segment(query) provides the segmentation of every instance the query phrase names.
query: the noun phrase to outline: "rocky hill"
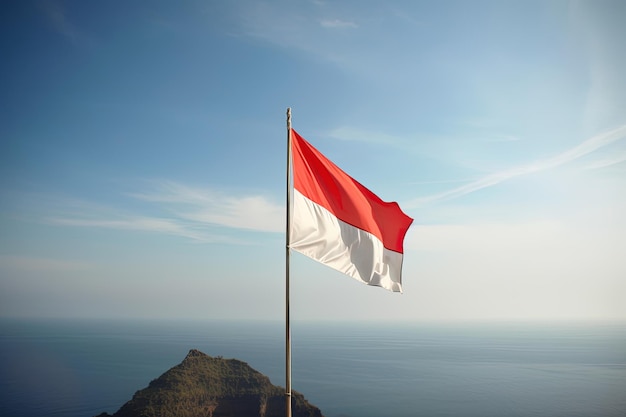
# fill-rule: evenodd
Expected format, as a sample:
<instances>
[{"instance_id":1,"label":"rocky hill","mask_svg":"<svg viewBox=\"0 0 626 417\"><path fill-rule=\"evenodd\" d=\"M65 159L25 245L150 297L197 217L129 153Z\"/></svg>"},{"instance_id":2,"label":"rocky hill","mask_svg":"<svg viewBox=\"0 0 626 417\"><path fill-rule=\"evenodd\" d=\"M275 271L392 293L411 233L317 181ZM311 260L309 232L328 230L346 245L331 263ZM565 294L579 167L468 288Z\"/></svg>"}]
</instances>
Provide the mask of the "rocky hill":
<instances>
[{"instance_id":1,"label":"rocky hill","mask_svg":"<svg viewBox=\"0 0 626 417\"><path fill-rule=\"evenodd\" d=\"M253 369L246 363L238 360L211 357L197 350L191 350L183 361L152 381L148 387L136 392L132 399L122 406L112 417L281 417L285 416L285 400L284 389L271 384L269 378ZM300 393L292 392L292 417L322 417L320 410L311 404ZM97 417L110 417L109 413L102 413Z\"/></svg>"}]
</instances>

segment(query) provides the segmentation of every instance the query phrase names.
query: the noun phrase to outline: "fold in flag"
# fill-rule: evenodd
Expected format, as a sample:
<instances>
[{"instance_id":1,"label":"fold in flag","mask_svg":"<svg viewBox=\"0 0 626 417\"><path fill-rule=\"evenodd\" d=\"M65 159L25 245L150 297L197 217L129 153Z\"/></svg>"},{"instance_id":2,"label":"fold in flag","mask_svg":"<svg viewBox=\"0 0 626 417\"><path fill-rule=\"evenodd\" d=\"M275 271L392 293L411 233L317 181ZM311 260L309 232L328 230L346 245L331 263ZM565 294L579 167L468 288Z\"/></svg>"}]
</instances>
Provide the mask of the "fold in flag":
<instances>
[{"instance_id":1,"label":"fold in flag","mask_svg":"<svg viewBox=\"0 0 626 417\"><path fill-rule=\"evenodd\" d=\"M290 248L369 285L382 287L395 292L402 292L401 277L404 237L413 220L405 214L396 202L385 202L339 168L299 135L295 130L291 129L293 173L293 203L289 243Z\"/></svg>"}]
</instances>

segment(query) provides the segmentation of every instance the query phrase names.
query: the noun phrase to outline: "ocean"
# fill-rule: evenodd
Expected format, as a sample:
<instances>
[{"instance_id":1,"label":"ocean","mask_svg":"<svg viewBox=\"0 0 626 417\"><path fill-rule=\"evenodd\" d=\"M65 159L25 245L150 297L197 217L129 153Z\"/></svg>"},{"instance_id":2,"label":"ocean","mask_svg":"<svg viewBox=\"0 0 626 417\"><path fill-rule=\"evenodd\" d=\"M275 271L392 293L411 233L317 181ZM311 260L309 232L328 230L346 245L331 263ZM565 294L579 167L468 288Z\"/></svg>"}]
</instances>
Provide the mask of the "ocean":
<instances>
[{"instance_id":1,"label":"ocean","mask_svg":"<svg viewBox=\"0 0 626 417\"><path fill-rule=\"evenodd\" d=\"M292 326L293 348L293 389L299 391L327 417L434 417L438 416L515 417L613 417L626 417L626 323L459 323L435 324L413 323L321 323L293 322ZM105 411L113 413L139 390L171 367L181 362L190 349L198 349L209 355L240 359L269 377L274 384L284 386L284 328L281 322L257 322L33 320L4 320L0 321L0 417L91 417Z\"/></svg>"}]
</instances>

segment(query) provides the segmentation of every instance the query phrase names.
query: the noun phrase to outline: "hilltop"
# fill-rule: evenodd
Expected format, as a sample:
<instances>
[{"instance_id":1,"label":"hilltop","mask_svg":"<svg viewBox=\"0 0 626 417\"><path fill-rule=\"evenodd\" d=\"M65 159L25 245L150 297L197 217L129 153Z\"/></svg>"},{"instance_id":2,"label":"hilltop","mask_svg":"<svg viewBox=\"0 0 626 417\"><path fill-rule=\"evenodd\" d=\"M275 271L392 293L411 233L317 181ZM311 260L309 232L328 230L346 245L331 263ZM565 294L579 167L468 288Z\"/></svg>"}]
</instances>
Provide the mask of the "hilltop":
<instances>
[{"instance_id":1,"label":"hilltop","mask_svg":"<svg viewBox=\"0 0 626 417\"><path fill-rule=\"evenodd\" d=\"M123 405L112 417L243 417L283 417L285 413L285 397L283 388L272 385L268 377L250 367L247 363L234 359L225 359L221 357L212 357L192 348L181 363L173 367L152 382L145 388L136 392L132 399ZM301 393L292 392L292 417L323 417L320 410L308 402ZM111 417L108 413L103 413L96 417Z\"/></svg>"}]
</instances>

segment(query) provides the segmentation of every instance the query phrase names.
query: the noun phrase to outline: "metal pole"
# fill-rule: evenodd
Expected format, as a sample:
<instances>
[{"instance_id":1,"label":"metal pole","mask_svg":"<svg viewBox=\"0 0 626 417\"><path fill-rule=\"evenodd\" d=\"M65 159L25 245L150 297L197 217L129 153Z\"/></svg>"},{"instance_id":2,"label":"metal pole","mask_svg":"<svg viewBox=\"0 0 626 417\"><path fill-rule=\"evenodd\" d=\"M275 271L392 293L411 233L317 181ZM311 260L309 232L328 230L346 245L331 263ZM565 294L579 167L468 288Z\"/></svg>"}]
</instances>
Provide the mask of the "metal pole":
<instances>
[{"instance_id":1,"label":"metal pole","mask_svg":"<svg viewBox=\"0 0 626 417\"><path fill-rule=\"evenodd\" d=\"M286 346L285 350L286 354L286 417L292 417L292 411L291 373L291 342L290 319L290 267L289 263L290 257L290 225L291 183L291 108L287 108L287 148L286 203L286 339Z\"/></svg>"}]
</instances>

